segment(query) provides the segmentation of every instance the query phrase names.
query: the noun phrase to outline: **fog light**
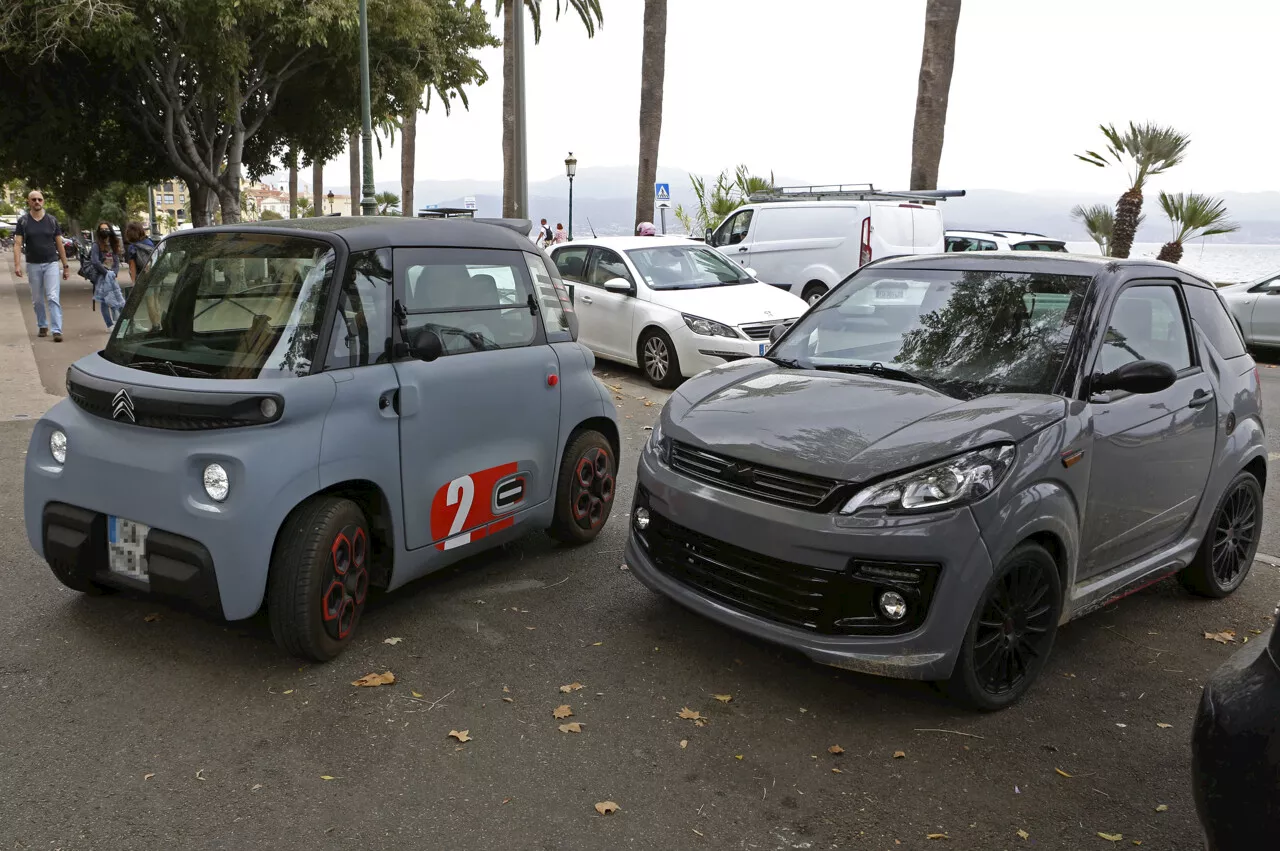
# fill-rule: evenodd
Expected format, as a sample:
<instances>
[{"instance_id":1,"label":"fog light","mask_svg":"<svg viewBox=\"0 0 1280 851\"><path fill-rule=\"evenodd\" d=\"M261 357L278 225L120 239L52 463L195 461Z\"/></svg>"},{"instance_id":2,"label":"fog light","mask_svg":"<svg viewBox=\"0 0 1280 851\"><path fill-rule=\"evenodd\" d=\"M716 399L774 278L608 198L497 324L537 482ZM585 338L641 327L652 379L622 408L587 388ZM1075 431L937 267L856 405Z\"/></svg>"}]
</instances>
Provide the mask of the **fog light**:
<instances>
[{"instance_id":1,"label":"fog light","mask_svg":"<svg viewBox=\"0 0 1280 851\"><path fill-rule=\"evenodd\" d=\"M67 439L65 433L60 430L54 430L50 437L50 451L55 460L60 464L64 464L67 456Z\"/></svg>"},{"instance_id":2,"label":"fog light","mask_svg":"<svg viewBox=\"0 0 1280 851\"><path fill-rule=\"evenodd\" d=\"M634 516L634 524L637 530L643 531L648 528L650 521L650 515L647 508L641 507L636 509Z\"/></svg>"},{"instance_id":3,"label":"fog light","mask_svg":"<svg viewBox=\"0 0 1280 851\"><path fill-rule=\"evenodd\" d=\"M261 414L265 419L270 420L275 419L279 412L279 404L274 398L263 398L260 403L260 410Z\"/></svg>"},{"instance_id":4,"label":"fog light","mask_svg":"<svg viewBox=\"0 0 1280 851\"><path fill-rule=\"evenodd\" d=\"M225 500L229 493L229 479L225 470L220 464L212 463L207 466L203 473L203 486L208 496L215 501L221 502Z\"/></svg>"},{"instance_id":5,"label":"fog light","mask_svg":"<svg viewBox=\"0 0 1280 851\"><path fill-rule=\"evenodd\" d=\"M902 595L894 591L886 591L879 596L878 603L880 610L884 616L891 620L898 621L905 617L907 610L907 604Z\"/></svg>"}]
</instances>

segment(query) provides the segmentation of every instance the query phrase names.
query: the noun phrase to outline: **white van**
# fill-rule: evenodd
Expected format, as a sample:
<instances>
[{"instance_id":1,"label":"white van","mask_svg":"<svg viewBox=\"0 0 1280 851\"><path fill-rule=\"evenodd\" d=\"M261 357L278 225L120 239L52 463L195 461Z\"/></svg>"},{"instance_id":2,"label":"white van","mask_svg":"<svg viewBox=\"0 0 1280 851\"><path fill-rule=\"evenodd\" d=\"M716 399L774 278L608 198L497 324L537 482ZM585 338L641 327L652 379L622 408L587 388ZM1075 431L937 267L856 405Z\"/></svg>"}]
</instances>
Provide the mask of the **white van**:
<instances>
[{"instance_id":1,"label":"white van","mask_svg":"<svg viewBox=\"0 0 1280 851\"><path fill-rule=\"evenodd\" d=\"M939 207L904 201L836 200L790 200L781 202L751 203L737 209L707 238L707 242L740 266L752 268L758 279L790 291L811 304L862 265L874 259L905 254L944 253L944 221Z\"/></svg>"}]
</instances>

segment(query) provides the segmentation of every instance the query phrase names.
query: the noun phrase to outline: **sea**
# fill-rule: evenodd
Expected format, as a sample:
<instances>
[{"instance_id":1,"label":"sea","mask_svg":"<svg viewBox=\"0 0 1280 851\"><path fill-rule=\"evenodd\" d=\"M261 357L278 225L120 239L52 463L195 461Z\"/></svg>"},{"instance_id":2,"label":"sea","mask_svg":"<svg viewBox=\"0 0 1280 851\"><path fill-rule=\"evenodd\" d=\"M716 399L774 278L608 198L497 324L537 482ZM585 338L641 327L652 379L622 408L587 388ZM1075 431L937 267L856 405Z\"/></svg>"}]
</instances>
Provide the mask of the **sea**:
<instances>
[{"instance_id":1,"label":"sea","mask_svg":"<svg viewBox=\"0 0 1280 851\"><path fill-rule=\"evenodd\" d=\"M1193 242L1184 245L1184 254L1179 264L1217 284L1224 284L1251 281L1267 275L1280 274L1280 245L1261 245ZM1161 243L1134 243L1130 254L1131 258L1156 257L1161 249ZM1096 255L1101 253L1094 242L1068 242L1067 247L1070 252Z\"/></svg>"}]
</instances>

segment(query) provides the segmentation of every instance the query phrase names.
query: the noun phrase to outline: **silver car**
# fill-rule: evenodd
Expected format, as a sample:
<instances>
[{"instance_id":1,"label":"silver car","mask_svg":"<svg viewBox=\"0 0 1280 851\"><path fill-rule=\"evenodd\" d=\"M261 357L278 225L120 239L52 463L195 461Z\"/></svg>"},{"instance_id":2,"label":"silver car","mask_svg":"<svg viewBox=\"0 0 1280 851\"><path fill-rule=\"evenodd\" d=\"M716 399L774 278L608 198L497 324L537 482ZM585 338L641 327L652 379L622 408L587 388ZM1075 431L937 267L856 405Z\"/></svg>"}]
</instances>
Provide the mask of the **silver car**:
<instances>
[{"instance_id":1,"label":"silver car","mask_svg":"<svg viewBox=\"0 0 1280 851\"><path fill-rule=\"evenodd\" d=\"M1280 345L1280 272L1274 272L1250 282L1230 285L1218 289L1236 320L1246 342L1251 345Z\"/></svg>"},{"instance_id":2,"label":"silver car","mask_svg":"<svg viewBox=\"0 0 1280 851\"><path fill-rule=\"evenodd\" d=\"M1172 574L1197 595L1223 598L1241 585L1257 552L1267 460L1257 369L1214 287L1183 269L1161 263L1011 252L904 257L870 264L850 277L778 338L767 355L715 368L685 383L670 398L641 457L626 560L646 585L725 625L798 649L819 662L874 674L938 681L960 702L985 710L1007 707L1025 693L1046 662L1059 625Z\"/></svg>"}]
</instances>

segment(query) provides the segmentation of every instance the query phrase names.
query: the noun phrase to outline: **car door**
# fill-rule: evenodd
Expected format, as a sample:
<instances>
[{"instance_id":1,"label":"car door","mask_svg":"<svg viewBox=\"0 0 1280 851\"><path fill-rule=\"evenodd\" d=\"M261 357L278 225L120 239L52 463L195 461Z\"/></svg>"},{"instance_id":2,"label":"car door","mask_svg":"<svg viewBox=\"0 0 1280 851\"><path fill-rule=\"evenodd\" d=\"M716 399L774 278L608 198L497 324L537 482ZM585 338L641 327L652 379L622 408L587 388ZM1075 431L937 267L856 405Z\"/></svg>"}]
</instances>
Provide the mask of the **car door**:
<instances>
[{"instance_id":1,"label":"car door","mask_svg":"<svg viewBox=\"0 0 1280 851\"><path fill-rule=\"evenodd\" d=\"M1280 344L1280 277L1276 277L1249 289L1249 297L1253 299L1250 320L1246 329L1251 342L1262 344Z\"/></svg>"},{"instance_id":2,"label":"car door","mask_svg":"<svg viewBox=\"0 0 1280 851\"><path fill-rule=\"evenodd\" d=\"M560 410L559 363L538 317L527 263L521 251L440 248L395 250L395 307L406 354L395 361L400 384L400 449L405 520L403 535L409 550L432 546L443 553L474 546L486 537L527 521L529 509L551 498L555 485Z\"/></svg>"},{"instance_id":3,"label":"car door","mask_svg":"<svg viewBox=\"0 0 1280 851\"><path fill-rule=\"evenodd\" d=\"M598 328L598 319L594 314L596 302L594 298L584 300L587 275L587 264L590 258L591 245L560 246L552 252L551 256L569 293L579 325L577 341L599 355L603 353L597 338Z\"/></svg>"},{"instance_id":4,"label":"car door","mask_svg":"<svg viewBox=\"0 0 1280 851\"><path fill-rule=\"evenodd\" d=\"M750 231L755 211L751 209L742 209L730 216L713 234L713 246L732 261L745 268L751 266L750 241Z\"/></svg>"},{"instance_id":5,"label":"car door","mask_svg":"<svg viewBox=\"0 0 1280 851\"><path fill-rule=\"evenodd\" d=\"M587 264L586 284L579 292L575 306L581 302L594 327L594 339L598 348L592 349L607 357L636 362L636 344L632 334L637 290L634 275L618 252L602 247L594 247ZM606 282L619 279L630 284L630 292L609 291L605 287Z\"/></svg>"},{"instance_id":6,"label":"car door","mask_svg":"<svg viewBox=\"0 0 1280 851\"><path fill-rule=\"evenodd\" d=\"M1141 280L1126 287L1115 300L1091 374L1104 374L1134 360L1153 360L1168 363L1177 370L1177 379L1169 388L1154 394L1096 393L1089 401L1094 431L1090 483L1084 512L1081 577L1107 572L1173 541L1185 530L1200 501L1211 468L1216 443L1217 399L1191 341L1184 295L1178 282L1169 280Z\"/></svg>"}]
</instances>

